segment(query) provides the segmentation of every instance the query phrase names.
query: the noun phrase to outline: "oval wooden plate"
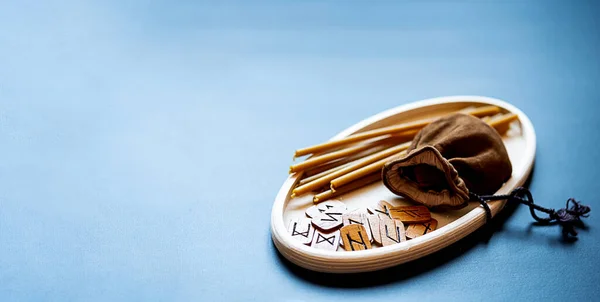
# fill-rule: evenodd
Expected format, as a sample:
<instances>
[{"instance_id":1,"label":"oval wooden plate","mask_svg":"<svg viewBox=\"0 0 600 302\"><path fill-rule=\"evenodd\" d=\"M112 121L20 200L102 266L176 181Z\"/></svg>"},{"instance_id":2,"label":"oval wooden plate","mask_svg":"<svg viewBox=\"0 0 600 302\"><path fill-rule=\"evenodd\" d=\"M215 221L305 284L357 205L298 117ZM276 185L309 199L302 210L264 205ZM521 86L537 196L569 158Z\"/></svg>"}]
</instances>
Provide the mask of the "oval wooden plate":
<instances>
[{"instance_id":1,"label":"oval wooden plate","mask_svg":"<svg viewBox=\"0 0 600 302\"><path fill-rule=\"evenodd\" d=\"M437 230L399 244L367 250L346 252L341 247L336 251L321 250L303 244L292 238L287 231L287 224L290 219L298 217L305 217L305 210L312 205L312 193L291 199L291 192L302 175L298 173L289 176L278 193L272 209L271 222L272 238L276 247L285 258L302 267L315 271L335 273L352 273L378 270L414 260L437 251L455 242L471 233L483 225L486 221L485 212L478 203L473 202L467 207L458 211L433 212L431 216L439 222ZM339 139L359 132L400 123L448 114L469 106L496 105L504 111L518 114L519 120L511 124L511 129L503 138L510 157L513 168L512 177L495 194L507 194L517 187L523 185L530 173L534 163L536 140L534 129L528 117L517 108L501 100L478 96L453 96L430 99L404 105L383 112L362 121L336 135L332 140ZM392 194L380 181L336 198L346 204L349 209L362 209L375 204L380 200L385 200L394 206L414 204ZM494 216L503 208L506 200L489 202L490 207Z\"/></svg>"}]
</instances>

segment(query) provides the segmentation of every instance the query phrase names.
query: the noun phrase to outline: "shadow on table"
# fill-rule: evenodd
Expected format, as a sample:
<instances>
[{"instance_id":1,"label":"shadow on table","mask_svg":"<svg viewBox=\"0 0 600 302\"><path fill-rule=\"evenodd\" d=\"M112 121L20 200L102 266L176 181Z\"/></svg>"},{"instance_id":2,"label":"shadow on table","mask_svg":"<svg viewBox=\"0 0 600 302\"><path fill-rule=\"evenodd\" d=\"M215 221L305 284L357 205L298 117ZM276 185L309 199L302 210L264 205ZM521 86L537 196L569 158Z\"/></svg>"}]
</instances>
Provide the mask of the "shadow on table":
<instances>
[{"instance_id":1,"label":"shadow on table","mask_svg":"<svg viewBox=\"0 0 600 302\"><path fill-rule=\"evenodd\" d=\"M437 252L419 259L400 265L390 268L373 272L350 274L341 274L321 273L304 269L290 262L286 259L274 248L278 258L283 265L291 272L298 277L312 283L324 286L346 288L355 288L368 287L403 281L442 267L449 262L462 256L474 247L480 244L486 244L490 240L494 233L501 231L505 222L513 213L520 204L514 203L507 203L504 209L490 222L473 233L453 244ZM513 235L525 238L529 237L532 229L537 225L533 222L528 229ZM528 187L534 172L533 170L530 176L524 186ZM570 243L568 242L561 242L559 238L555 243Z\"/></svg>"}]
</instances>

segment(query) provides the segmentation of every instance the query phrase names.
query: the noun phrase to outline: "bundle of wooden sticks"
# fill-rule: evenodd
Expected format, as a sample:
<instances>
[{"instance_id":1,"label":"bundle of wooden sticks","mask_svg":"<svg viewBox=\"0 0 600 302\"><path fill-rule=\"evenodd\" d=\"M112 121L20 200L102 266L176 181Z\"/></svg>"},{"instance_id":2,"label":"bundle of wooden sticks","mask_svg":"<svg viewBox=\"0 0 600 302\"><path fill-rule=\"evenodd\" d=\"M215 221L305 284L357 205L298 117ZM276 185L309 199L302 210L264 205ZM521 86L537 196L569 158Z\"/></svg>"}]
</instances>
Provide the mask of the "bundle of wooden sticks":
<instances>
[{"instance_id":1,"label":"bundle of wooden sticks","mask_svg":"<svg viewBox=\"0 0 600 302\"><path fill-rule=\"evenodd\" d=\"M302 178L292 192L292 198L314 191L313 203L318 203L354 190L381 180L381 170L384 164L398 157L404 156L413 139L417 132L437 118L430 118L357 133L343 138L296 150L294 158L309 155L313 155L302 162L290 166L290 173L302 173ZM476 108L469 107L459 111L460 112L478 117L493 127L501 134L507 131L511 122L517 119L517 115L512 113L501 113L500 107L492 106L484 106Z\"/></svg>"}]
</instances>

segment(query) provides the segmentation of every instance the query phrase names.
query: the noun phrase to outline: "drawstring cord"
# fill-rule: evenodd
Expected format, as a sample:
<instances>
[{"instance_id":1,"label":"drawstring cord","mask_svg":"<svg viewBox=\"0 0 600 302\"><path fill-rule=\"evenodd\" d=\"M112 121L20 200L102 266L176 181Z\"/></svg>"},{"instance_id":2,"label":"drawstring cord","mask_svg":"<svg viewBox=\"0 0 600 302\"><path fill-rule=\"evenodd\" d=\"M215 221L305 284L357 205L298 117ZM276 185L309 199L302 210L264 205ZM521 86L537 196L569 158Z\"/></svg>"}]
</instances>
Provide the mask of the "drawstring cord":
<instances>
[{"instance_id":1,"label":"drawstring cord","mask_svg":"<svg viewBox=\"0 0 600 302\"><path fill-rule=\"evenodd\" d=\"M546 225L553 223L557 223L562 226L562 233L564 237L577 236L575 226L583 223L581 217L587 218L591 209L589 206L583 205L572 197L567 200L565 208L557 210L546 208L539 205L535 204L531 193L527 188L519 187L507 195L480 195L470 192L470 199L474 201L478 201L483 207L486 213L487 222L492 219L492 214L487 201L500 200L506 199L510 202L518 202L529 207L531 215L538 223ZM536 210L547 214L547 217L541 217L536 214Z\"/></svg>"}]
</instances>

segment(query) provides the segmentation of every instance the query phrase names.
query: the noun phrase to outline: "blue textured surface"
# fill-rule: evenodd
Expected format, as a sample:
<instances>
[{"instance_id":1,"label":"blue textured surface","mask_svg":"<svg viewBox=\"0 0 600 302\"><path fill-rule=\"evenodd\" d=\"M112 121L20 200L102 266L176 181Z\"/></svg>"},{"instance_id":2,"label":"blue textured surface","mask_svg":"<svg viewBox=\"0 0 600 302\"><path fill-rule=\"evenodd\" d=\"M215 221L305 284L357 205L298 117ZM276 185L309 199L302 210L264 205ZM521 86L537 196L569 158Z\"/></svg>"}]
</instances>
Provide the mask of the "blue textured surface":
<instances>
[{"instance_id":1,"label":"blue textured surface","mask_svg":"<svg viewBox=\"0 0 600 302\"><path fill-rule=\"evenodd\" d=\"M0 301L132 301L175 300L225 301L258 299L262 301L467 300L597 300L599 291L600 205L598 198L600 127L600 43L599 4L591 1L420 2L394 3L303 1L205 4L192 1L104 1L90 2L4 1L0 3ZM271 204L285 176L294 148L319 142L367 116L408 102L431 97L469 93L497 97L513 103L529 115L538 133L537 160L530 187L538 203L559 208L572 195L592 206L592 216L576 244L561 243L559 227L534 227L527 208L517 208L495 222L491 232L480 231L455 245L423 260L382 272L356 276L331 276L307 272L282 261L271 242L269 229Z\"/></svg>"}]
</instances>

